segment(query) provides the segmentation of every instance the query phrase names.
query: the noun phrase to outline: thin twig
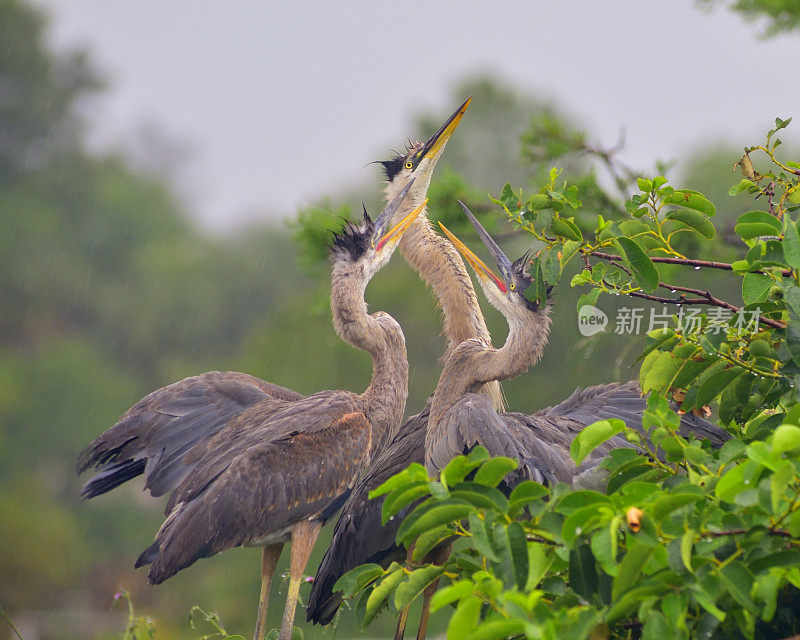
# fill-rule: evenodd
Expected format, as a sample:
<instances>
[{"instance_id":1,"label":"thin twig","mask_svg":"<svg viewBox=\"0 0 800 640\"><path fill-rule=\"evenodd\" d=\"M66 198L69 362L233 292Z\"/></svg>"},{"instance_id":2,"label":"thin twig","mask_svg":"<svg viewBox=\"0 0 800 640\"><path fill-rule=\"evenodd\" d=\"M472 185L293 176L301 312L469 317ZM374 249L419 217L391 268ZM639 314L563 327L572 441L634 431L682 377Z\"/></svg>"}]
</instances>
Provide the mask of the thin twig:
<instances>
[{"instance_id":1,"label":"thin twig","mask_svg":"<svg viewBox=\"0 0 800 640\"><path fill-rule=\"evenodd\" d=\"M675 298L651 295L640 291L633 291L626 294L630 296L664 304L673 304L679 306L700 305L715 306L728 309L735 313L741 312L741 308L714 297L710 292L693 289L685 287L672 286L664 283L659 283L659 287L683 291L703 296L700 298L687 298L683 293L679 296ZM758 321L777 329L785 329L786 325L781 322L760 316Z\"/></svg>"},{"instance_id":2,"label":"thin twig","mask_svg":"<svg viewBox=\"0 0 800 640\"><path fill-rule=\"evenodd\" d=\"M733 530L706 532L701 535L706 535L710 537L720 537L736 535L745 535L751 533L752 529L733 529ZM766 532L771 535L788 538L793 538L792 534L785 530L769 528Z\"/></svg>"},{"instance_id":3,"label":"thin twig","mask_svg":"<svg viewBox=\"0 0 800 640\"><path fill-rule=\"evenodd\" d=\"M0 607L0 616L6 620L16 635L20 640L24 640L24 638L1 606Z\"/></svg>"},{"instance_id":4,"label":"thin twig","mask_svg":"<svg viewBox=\"0 0 800 640\"><path fill-rule=\"evenodd\" d=\"M649 256L652 262L657 263L673 264L685 266L701 267L731 271L733 269L731 264L722 262L698 260L689 258L680 258L661 256ZM613 261L618 261L622 259L619 255L596 251L592 251L590 255L604 260ZM792 271L783 269L780 274L784 277L792 277ZM765 273L761 270L756 270L751 273Z\"/></svg>"}]
</instances>

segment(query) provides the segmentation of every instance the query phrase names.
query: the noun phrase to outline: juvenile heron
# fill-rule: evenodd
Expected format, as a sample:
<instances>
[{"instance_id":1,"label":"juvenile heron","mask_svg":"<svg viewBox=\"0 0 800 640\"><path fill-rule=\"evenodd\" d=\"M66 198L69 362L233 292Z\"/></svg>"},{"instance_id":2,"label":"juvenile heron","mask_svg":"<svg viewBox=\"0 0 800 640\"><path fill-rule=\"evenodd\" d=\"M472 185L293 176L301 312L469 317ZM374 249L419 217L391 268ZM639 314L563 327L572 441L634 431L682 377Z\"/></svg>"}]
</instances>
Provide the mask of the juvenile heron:
<instances>
[{"instance_id":1,"label":"juvenile heron","mask_svg":"<svg viewBox=\"0 0 800 640\"><path fill-rule=\"evenodd\" d=\"M407 420L387 447L377 452L375 458L345 504L336 525L331 543L318 569L308 601L307 618L315 623L329 624L341 603L341 595L332 589L339 576L367 561L388 564L391 560L404 557L405 551L394 543L400 518L381 526L381 501L368 501L368 493L412 462L423 462L425 432L428 416L429 402L421 412ZM477 337L489 341L490 337L469 275L460 256L451 243L434 231L427 217L422 215L415 219L399 243L400 251L409 264L432 289L442 310L444 331L448 344L443 360L464 340ZM387 181L385 189L386 198L391 199L413 179L411 193L395 215L397 219L426 198L432 174L447 142L460 122L470 102L469 97L453 112L427 141L411 143L403 153L381 162ZM494 381L482 386L478 391L486 394L494 408L502 410L504 406L500 384ZM402 636L402 623L396 636Z\"/></svg>"},{"instance_id":2,"label":"juvenile heron","mask_svg":"<svg viewBox=\"0 0 800 640\"><path fill-rule=\"evenodd\" d=\"M622 437L613 438L599 447L577 469L569 454L571 442L584 426L599 419L614 417L619 418L644 435L641 419L646 404L636 383L601 385L574 394L559 405L531 415L516 413L498 413L475 389L488 380L503 380L519 376L541 358L551 325L549 303L540 306L530 293L533 287L532 278L526 271L529 259L527 254L513 263L506 256L469 210L461 203L462 208L493 258L500 273L496 274L440 223L443 231L474 269L488 301L503 314L509 324L509 334L504 345L497 350L478 339L467 340L453 351L444 368L432 402L425 445L425 462L430 472L438 472L454 457L478 444L485 446L492 455L506 455L520 461L519 474L548 483L560 481L581 485L597 481L591 475L598 461L614 448L632 446ZM683 434L708 438L717 447L731 437L726 431L692 415L683 415L679 431Z\"/></svg>"},{"instance_id":3,"label":"juvenile heron","mask_svg":"<svg viewBox=\"0 0 800 640\"><path fill-rule=\"evenodd\" d=\"M334 240L332 250L331 304L336 332L346 342L371 354L374 368L370 385L361 395L346 391L323 391L304 398L279 391L261 381L238 374L206 374L199 385L192 378L153 393L138 404L119 423L91 445L82 456L79 469L95 464L104 468L99 475L116 481L114 465L136 469L137 460L156 467L162 462L158 452L149 456L129 439L112 449L108 443L121 441L112 431L130 431L126 423L132 412L144 434L151 434L141 423L152 415L166 415L178 419L193 415L180 426L159 424L171 442L161 446L173 456L186 445L174 447L171 443L205 422L216 422L230 416L212 437L199 439L179 457L183 476L167 502L166 519L151 546L137 559L136 566L150 564L149 581L157 585L197 560L237 546L262 546L262 584L255 638L263 639L271 578L284 543L292 540L289 588L279 639L290 640L302 574L323 523L337 511L372 456L402 420L408 388L408 367L404 337L398 322L384 312L368 314L363 292L372 276L387 263L403 234L425 205L418 206L387 232L393 217L412 185L407 185L372 223L366 213L360 226L350 223ZM206 393L209 378L222 390L223 403ZM86 496L94 495L105 486L96 476L87 485ZM150 437L151 447L161 443L158 437Z\"/></svg>"}]
</instances>

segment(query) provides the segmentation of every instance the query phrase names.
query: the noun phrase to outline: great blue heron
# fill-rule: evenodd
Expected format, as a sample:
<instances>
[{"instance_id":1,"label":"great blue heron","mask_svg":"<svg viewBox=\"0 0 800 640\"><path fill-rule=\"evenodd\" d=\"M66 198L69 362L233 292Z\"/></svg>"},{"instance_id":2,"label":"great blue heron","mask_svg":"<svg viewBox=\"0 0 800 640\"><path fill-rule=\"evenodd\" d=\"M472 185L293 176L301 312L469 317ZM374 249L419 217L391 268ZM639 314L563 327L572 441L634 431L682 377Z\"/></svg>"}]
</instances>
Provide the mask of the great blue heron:
<instances>
[{"instance_id":1,"label":"great blue heron","mask_svg":"<svg viewBox=\"0 0 800 640\"><path fill-rule=\"evenodd\" d=\"M408 367L404 337L398 322L384 312L368 314L363 292L371 277L386 264L403 234L425 205L418 206L387 232L393 217L411 187L409 183L372 223L366 213L362 225L348 224L334 240L332 251L331 305L336 333L346 342L371 354L374 367L369 387L360 395L346 391L323 391L304 398L240 373L208 373L159 390L144 399L82 453L78 470L100 465L102 471L88 482L84 494L89 498L127 479L135 471L144 471L152 491L173 490L166 508L167 517L153 543L138 559L135 566L150 564L149 581L157 585L199 559L237 546L262 546L262 584L255 638L263 639L270 583L284 542L292 540L289 589L280 634L281 640L290 640L301 577L322 525L336 512L373 454L396 430L403 416L408 388ZM172 458L164 468L164 455ZM207 438L209 427L217 431Z\"/></svg>"},{"instance_id":2,"label":"great blue heron","mask_svg":"<svg viewBox=\"0 0 800 640\"><path fill-rule=\"evenodd\" d=\"M465 341L455 349L445 365L432 401L425 445L425 464L432 473L442 469L451 459L478 444L485 446L492 455L507 455L520 461L519 473L549 483L559 481L583 485L597 481L590 474L610 449L631 446L623 437L613 438L599 447L577 469L569 454L570 446L576 434L587 424L603 417L620 417L631 427L643 433L641 418L645 406L636 383L603 385L578 392L559 405L531 415L516 413L498 413L475 389L488 380L505 380L522 374L541 357L550 327L549 304L542 305L529 293L534 286L526 268L530 258L526 255L512 263L464 204L460 204L495 261L500 275L494 272L440 223L444 232L473 268L490 303L503 314L509 324L509 334L503 347L495 349L478 339ZM690 414L682 417L679 431L683 434L709 438L712 445L719 446L731 437L726 431ZM597 415L597 401L612 391L610 403L602 407L603 415Z\"/></svg>"},{"instance_id":3,"label":"great blue heron","mask_svg":"<svg viewBox=\"0 0 800 640\"><path fill-rule=\"evenodd\" d=\"M428 416L429 402L421 412L408 420L385 449L377 452L375 458L345 504L335 528L331 544L318 569L308 601L307 618L315 623L329 624L341 602L340 594L333 592L333 586L338 578L349 570L365 562L387 562L405 553L395 545L394 539L399 520L381 528L380 503L368 501L368 493L412 462L423 462L425 430ZM463 262L451 243L434 231L426 215L417 217L399 243L400 250L407 261L433 290L443 313L443 328L448 344L443 360L447 359L451 351L464 340L476 337L489 341L489 334L471 280ZM395 216L400 216L426 198L432 174L448 140L460 122L470 102L469 97L453 112L427 141L409 144L404 153L382 162L387 180L385 191L386 199L390 200L413 179L414 183L410 195ZM496 409L502 410L504 406L500 384L493 380L480 388Z\"/></svg>"},{"instance_id":4,"label":"great blue heron","mask_svg":"<svg viewBox=\"0 0 800 640\"><path fill-rule=\"evenodd\" d=\"M428 464L434 471L475 443L485 444L494 455L508 455L521 461L518 475L546 482L562 481L585 486L596 486L603 478L594 471L597 463L611 448L632 446L619 436L598 449L576 470L569 455L569 447L576 434L587 425L601 419L617 418L641 432L646 402L636 381L606 384L579 390L562 402L531 415L509 412L499 414L485 395L474 393L492 375L505 378L519 375L540 357L548 336L550 324L548 308L540 309L523 295L532 280L525 272L523 258L512 265L470 212L466 212L497 260L505 279L497 278L476 256L454 237L450 237L475 269L490 302L506 315L511 333L502 349L495 349L479 338L468 340L451 351L432 404L408 422L388 448L377 455L364 478L356 486L340 516L331 545L319 568L309 603L309 619L325 624L334 616L342 597L331 589L337 579L347 571L366 562L386 563L403 555L393 542L404 513L380 529L382 500L368 501L368 492L412 462L425 462L425 432L430 433L431 457ZM680 432L708 438L716 446L730 438L726 432L690 414L682 416ZM425 636L429 601L436 584L426 589L418 638ZM490 364L476 379L476 369L484 363ZM439 549L438 560L447 555L447 548ZM402 634L402 616L397 637Z\"/></svg>"}]
</instances>

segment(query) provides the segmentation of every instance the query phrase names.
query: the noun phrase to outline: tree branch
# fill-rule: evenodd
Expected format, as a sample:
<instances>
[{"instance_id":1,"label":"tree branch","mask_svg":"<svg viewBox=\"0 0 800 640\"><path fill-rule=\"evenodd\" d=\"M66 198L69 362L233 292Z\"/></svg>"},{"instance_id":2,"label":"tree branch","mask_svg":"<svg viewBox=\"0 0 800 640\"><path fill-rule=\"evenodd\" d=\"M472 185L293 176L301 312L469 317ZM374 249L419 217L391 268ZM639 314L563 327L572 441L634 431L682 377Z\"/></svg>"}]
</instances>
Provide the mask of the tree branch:
<instances>
[{"instance_id":1,"label":"tree branch","mask_svg":"<svg viewBox=\"0 0 800 640\"><path fill-rule=\"evenodd\" d=\"M673 264L687 266L700 267L732 271L732 265L728 263L712 261L707 261L688 258L680 258L661 256L649 256L652 262L657 263ZM622 260L621 256L604 252L594 251L589 254L603 260L614 261ZM782 277L792 277L792 271L784 268L781 272ZM765 273L761 270L756 270L751 273Z\"/></svg>"}]
</instances>

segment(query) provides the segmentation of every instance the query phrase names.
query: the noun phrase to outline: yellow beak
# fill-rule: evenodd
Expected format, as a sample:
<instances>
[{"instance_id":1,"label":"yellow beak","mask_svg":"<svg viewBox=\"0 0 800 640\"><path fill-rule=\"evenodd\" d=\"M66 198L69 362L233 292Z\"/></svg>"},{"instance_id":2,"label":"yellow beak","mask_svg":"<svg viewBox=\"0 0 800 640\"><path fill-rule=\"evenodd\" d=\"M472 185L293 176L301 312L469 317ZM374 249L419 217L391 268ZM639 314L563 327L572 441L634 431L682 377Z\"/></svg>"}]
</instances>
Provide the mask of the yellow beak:
<instances>
[{"instance_id":1,"label":"yellow beak","mask_svg":"<svg viewBox=\"0 0 800 640\"><path fill-rule=\"evenodd\" d=\"M383 236L379 240L375 248L376 252L385 247L388 242L399 242L402 235L416 218L424 209L427 205L428 199L426 198L421 205L420 205L407 215Z\"/></svg>"},{"instance_id":2,"label":"yellow beak","mask_svg":"<svg viewBox=\"0 0 800 640\"><path fill-rule=\"evenodd\" d=\"M465 245L440 222L439 225L444 233L462 255L473 268L479 278L490 280L504 293L507 293L507 286L480 258Z\"/></svg>"},{"instance_id":3,"label":"yellow beak","mask_svg":"<svg viewBox=\"0 0 800 640\"><path fill-rule=\"evenodd\" d=\"M420 155L420 159L430 156L435 157L438 152L441 148L448 140L458 125L471 101L471 97L466 99L425 144Z\"/></svg>"}]
</instances>

